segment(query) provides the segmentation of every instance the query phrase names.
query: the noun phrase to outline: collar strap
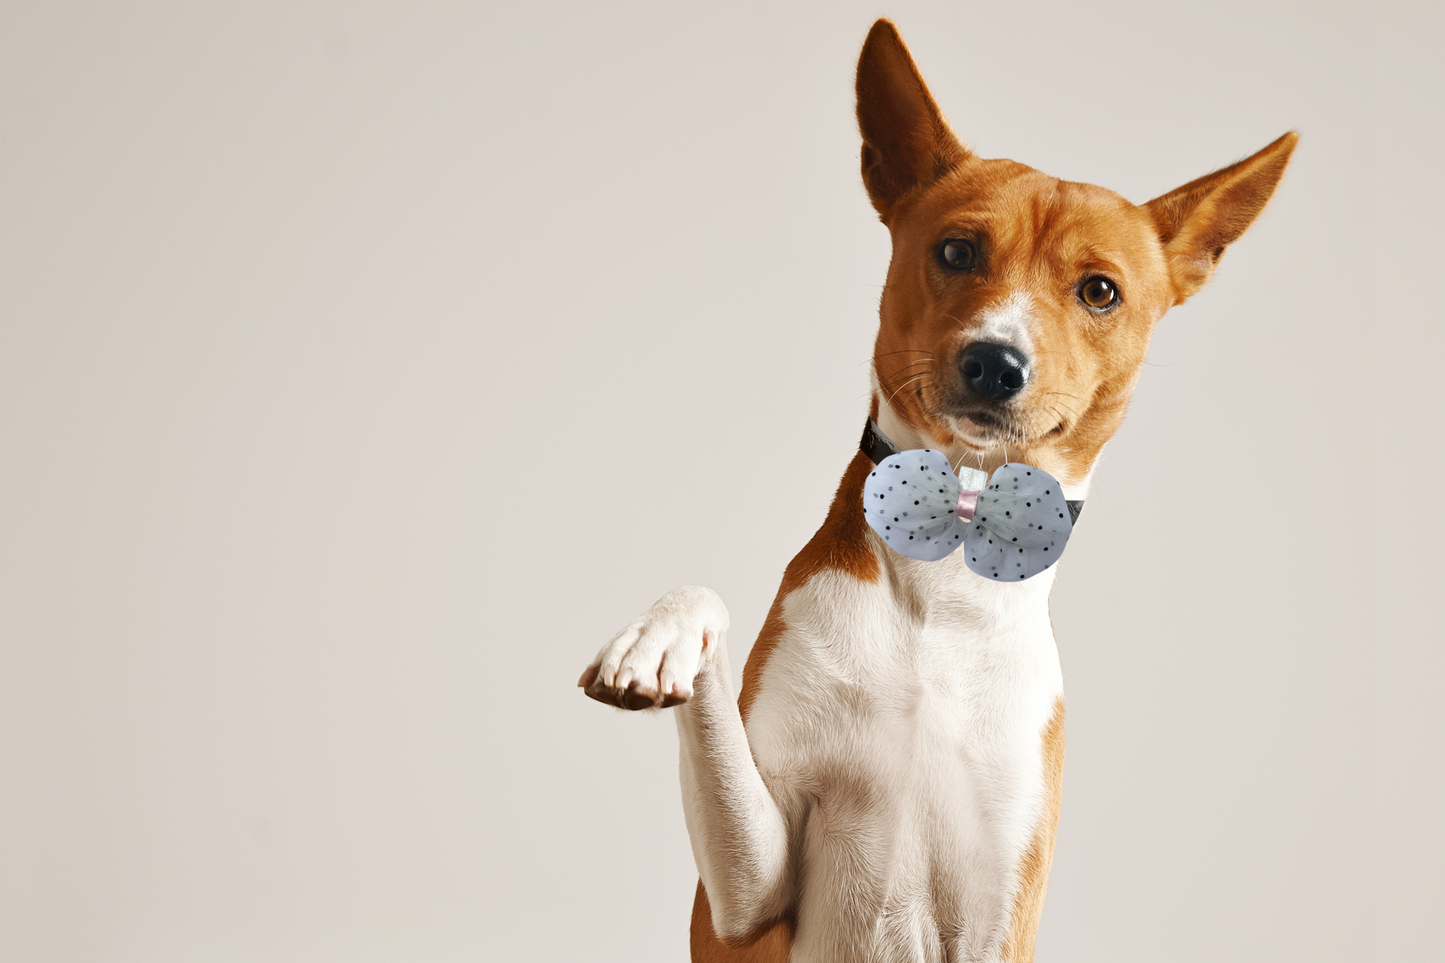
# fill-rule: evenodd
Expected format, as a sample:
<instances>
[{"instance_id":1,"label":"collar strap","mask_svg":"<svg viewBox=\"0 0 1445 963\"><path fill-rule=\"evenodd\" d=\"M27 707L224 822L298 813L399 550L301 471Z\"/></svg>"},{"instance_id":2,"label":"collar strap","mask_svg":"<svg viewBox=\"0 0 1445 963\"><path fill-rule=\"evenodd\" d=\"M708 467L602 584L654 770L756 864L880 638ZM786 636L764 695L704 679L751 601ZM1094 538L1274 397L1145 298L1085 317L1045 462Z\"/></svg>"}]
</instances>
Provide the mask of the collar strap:
<instances>
[{"instance_id":1,"label":"collar strap","mask_svg":"<svg viewBox=\"0 0 1445 963\"><path fill-rule=\"evenodd\" d=\"M900 453L901 449L883 433L873 418L869 417L866 421L859 448L876 466L886 458ZM1076 523L1082 511L1084 504L1084 500L1070 500L1066 502L1072 522Z\"/></svg>"},{"instance_id":2,"label":"collar strap","mask_svg":"<svg viewBox=\"0 0 1445 963\"><path fill-rule=\"evenodd\" d=\"M875 421L870 416L866 421L859 448L876 465L888 457L899 454L901 450L881 430Z\"/></svg>"}]
</instances>

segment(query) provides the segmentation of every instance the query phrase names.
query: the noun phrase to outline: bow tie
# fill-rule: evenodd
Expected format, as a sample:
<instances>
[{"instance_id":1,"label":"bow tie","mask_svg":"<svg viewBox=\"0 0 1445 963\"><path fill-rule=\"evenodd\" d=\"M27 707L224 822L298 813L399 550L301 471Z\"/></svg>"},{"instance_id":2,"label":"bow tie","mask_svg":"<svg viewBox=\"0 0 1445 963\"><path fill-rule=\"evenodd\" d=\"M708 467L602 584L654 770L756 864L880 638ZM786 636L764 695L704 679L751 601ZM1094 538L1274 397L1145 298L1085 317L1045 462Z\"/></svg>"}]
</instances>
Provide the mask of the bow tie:
<instances>
[{"instance_id":1,"label":"bow tie","mask_svg":"<svg viewBox=\"0 0 1445 963\"><path fill-rule=\"evenodd\" d=\"M931 449L899 450L869 417L859 448L877 465L864 482L865 520L889 546L907 557L923 561L939 560L962 546L967 566L981 577L1003 581L1021 581L1050 567L1063 551L1084 502L1066 500L1057 480L1037 467L1012 462L1004 464L989 477L977 469L961 468L962 479L955 475L946 456Z\"/></svg>"}]
</instances>

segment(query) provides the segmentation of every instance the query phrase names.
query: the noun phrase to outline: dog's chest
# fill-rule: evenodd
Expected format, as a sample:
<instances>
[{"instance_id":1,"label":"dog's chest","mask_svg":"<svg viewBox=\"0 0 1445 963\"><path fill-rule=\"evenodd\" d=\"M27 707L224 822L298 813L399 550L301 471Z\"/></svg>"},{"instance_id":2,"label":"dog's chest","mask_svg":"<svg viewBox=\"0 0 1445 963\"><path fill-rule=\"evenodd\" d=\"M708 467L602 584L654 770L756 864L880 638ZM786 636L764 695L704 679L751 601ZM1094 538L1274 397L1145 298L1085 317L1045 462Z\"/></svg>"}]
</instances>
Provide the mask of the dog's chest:
<instances>
[{"instance_id":1,"label":"dog's chest","mask_svg":"<svg viewBox=\"0 0 1445 963\"><path fill-rule=\"evenodd\" d=\"M769 658L748 721L749 739L761 772L792 826L797 923L794 960L918 960L991 959L1003 942L1017 885L1018 867L1037 829L1044 796L1041 738L1061 693L1061 675L1046 611L1047 586L991 586L946 561L905 566L899 579L866 585L840 573L823 572L789 595L782 609L787 628Z\"/></svg>"}]
</instances>

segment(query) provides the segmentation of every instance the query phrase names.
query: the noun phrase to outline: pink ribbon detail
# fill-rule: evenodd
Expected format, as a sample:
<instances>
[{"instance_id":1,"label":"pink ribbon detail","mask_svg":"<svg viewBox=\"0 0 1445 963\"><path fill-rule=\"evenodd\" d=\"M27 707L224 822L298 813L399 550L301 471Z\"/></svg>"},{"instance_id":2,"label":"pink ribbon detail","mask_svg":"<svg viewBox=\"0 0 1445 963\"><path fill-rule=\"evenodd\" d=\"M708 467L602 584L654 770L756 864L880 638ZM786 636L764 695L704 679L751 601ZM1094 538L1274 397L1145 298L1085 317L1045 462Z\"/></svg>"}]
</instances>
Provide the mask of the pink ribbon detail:
<instances>
[{"instance_id":1,"label":"pink ribbon detail","mask_svg":"<svg viewBox=\"0 0 1445 963\"><path fill-rule=\"evenodd\" d=\"M961 490L955 512L966 521L971 521L974 516L980 491L973 491Z\"/></svg>"}]
</instances>

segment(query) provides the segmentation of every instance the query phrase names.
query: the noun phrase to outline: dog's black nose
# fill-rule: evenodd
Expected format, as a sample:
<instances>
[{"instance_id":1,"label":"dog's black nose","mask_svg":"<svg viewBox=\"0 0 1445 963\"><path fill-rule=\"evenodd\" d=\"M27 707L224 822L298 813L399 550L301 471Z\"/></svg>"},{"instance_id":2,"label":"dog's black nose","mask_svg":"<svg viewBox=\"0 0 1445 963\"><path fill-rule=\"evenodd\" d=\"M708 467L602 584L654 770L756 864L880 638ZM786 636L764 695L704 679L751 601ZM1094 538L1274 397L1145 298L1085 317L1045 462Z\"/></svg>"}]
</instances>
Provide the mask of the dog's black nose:
<instances>
[{"instance_id":1,"label":"dog's black nose","mask_svg":"<svg viewBox=\"0 0 1445 963\"><path fill-rule=\"evenodd\" d=\"M959 355L958 364L966 384L981 398L988 401L1003 401L1019 393L1027 383L1030 373L1028 361L1020 352L1006 345L986 342L973 342Z\"/></svg>"}]
</instances>

